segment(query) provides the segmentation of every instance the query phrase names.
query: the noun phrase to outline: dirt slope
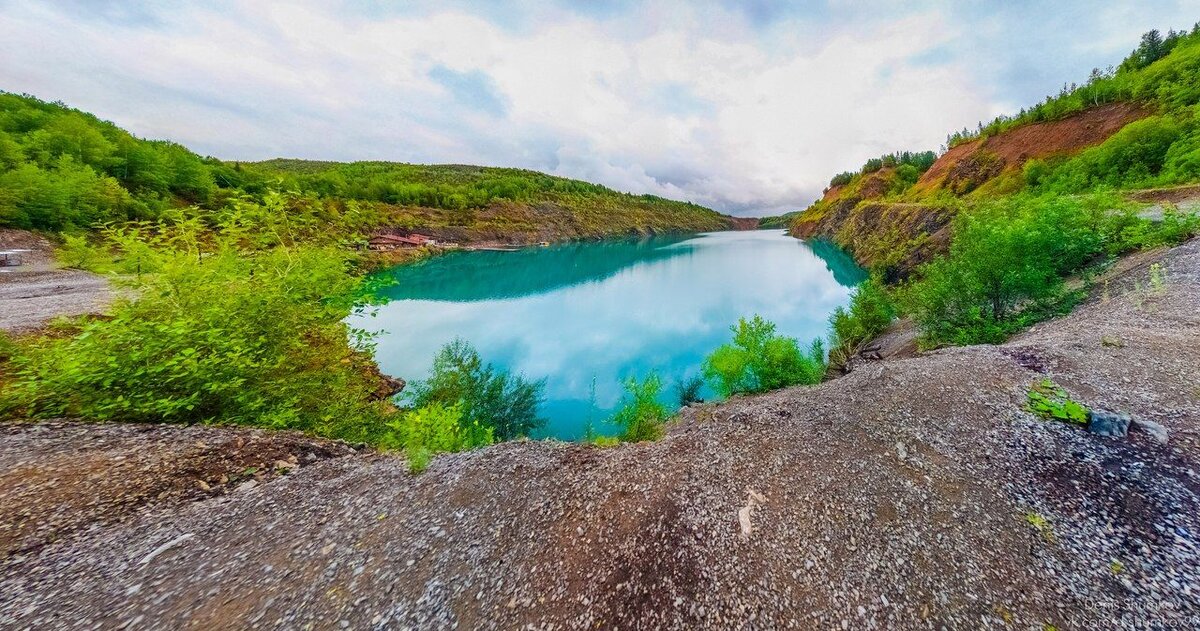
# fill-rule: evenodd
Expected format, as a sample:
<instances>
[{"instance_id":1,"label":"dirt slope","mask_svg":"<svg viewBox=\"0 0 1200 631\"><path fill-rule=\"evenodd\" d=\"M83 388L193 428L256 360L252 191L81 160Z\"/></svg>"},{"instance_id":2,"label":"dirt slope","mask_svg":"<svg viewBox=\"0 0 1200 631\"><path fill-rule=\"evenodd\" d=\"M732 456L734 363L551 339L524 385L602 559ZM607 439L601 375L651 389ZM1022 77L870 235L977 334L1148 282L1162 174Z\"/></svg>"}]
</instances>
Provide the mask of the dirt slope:
<instances>
[{"instance_id":1,"label":"dirt slope","mask_svg":"<svg viewBox=\"0 0 1200 631\"><path fill-rule=\"evenodd\" d=\"M934 193L947 191L958 197L979 190L978 195L1010 191L1020 183L1019 168L1030 159L1073 154L1087 147L1101 143L1130 122L1146 116L1151 112L1140 104L1114 103L1089 109L1061 120L1027 124L994 136L961 144L942 154L906 194L907 203L891 203L880 200L888 190L892 170L884 169L869 175L853 185L829 187L821 199L793 219L789 232L800 238L823 238L832 240L853 254L860 263L869 267L882 266L894 279L904 277L917 265L944 251L949 242L948 226L954 215L954 206L932 201Z\"/></svg>"},{"instance_id":2,"label":"dirt slope","mask_svg":"<svg viewBox=\"0 0 1200 631\"><path fill-rule=\"evenodd\" d=\"M257 628L822 628L1042 628L1077 629L1196 628L1200 623L1200 334L1200 242L1194 241L1164 256L1168 282L1162 293L1144 290L1149 256L1109 283L1109 297L1083 305L1069 317L1042 325L1003 346L950 349L914 358L871 364L826 384L695 408L660 442L603 449L549 442L507 443L473 453L439 457L425 474L414 478L390 455L353 455L315 460L291 473L203 501L150 503L116 520L78 524L47 545L6 559L0 578L0 628ZM1039 421L1022 411L1027 386L1049 376L1079 399L1160 422L1171 431L1165 446L1144 434L1106 440L1067 426ZM51 496L18 492L16 461L23 475L68 475L36 469L43 458L60 463L80 445L53 432L15 427L0 437L0 504L9 516ZM88 453L119 452L153 476L180 450L196 448L187 433L235 430L187 430L146 450L124 427L94 427L114 437ZM100 462L89 484L103 490L107 472L133 475L91 457L79 465Z\"/></svg>"},{"instance_id":3,"label":"dirt slope","mask_svg":"<svg viewBox=\"0 0 1200 631\"><path fill-rule=\"evenodd\" d=\"M995 136L963 143L947 151L925 172L914 187L915 191L926 192L938 189L947 189L959 194L967 192L1007 170L1018 168L1030 159L1073 154L1085 148L1101 143L1129 123L1149 115L1150 111L1142 105L1134 103L1112 103L1086 110L1061 120L1027 124Z\"/></svg>"}]
</instances>

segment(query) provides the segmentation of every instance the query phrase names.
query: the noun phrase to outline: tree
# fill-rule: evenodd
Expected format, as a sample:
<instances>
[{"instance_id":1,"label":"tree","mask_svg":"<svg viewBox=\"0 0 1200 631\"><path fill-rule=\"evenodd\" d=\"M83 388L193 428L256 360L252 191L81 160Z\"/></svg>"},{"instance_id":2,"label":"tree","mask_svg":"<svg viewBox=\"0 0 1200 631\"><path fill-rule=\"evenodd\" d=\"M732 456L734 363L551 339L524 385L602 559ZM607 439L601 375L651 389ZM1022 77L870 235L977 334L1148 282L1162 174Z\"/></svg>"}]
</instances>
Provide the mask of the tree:
<instances>
[{"instance_id":1,"label":"tree","mask_svg":"<svg viewBox=\"0 0 1200 631\"><path fill-rule=\"evenodd\" d=\"M544 380L532 382L484 363L475 349L466 340L456 339L443 347L435 358L430 378L412 385L410 397L415 407L423 407L436 402L447 405L462 404L464 423L477 423L493 429L496 440L509 440L530 434L544 423L537 415L537 409L543 398Z\"/></svg>"},{"instance_id":2,"label":"tree","mask_svg":"<svg viewBox=\"0 0 1200 631\"><path fill-rule=\"evenodd\" d=\"M796 339L777 335L775 324L756 315L749 319L741 318L731 329L734 335L732 344L725 344L719 347L705 359L703 373L717 392L723 396L746 392L762 392L802 383L807 384L819 383L825 374L825 357L823 345L819 339L814 341L807 353L802 352Z\"/></svg>"}]
</instances>

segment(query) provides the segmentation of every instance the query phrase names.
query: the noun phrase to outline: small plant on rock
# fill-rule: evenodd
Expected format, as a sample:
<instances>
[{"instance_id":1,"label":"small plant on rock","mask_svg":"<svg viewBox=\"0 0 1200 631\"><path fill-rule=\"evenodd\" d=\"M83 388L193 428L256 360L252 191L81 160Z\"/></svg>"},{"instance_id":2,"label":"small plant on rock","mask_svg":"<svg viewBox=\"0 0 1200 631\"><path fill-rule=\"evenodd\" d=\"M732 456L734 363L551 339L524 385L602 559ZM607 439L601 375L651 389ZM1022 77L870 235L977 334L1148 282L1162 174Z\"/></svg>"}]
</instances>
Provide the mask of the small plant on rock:
<instances>
[{"instance_id":1,"label":"small plant on rock","mask_svg":"<svg viewBox=\"0 0 1200 631\"><path fill-rule=\"evenodd\" d=\"M1084 406L1069 398L1066 391L1048 379L1044 379L1031 386L1027 393L1027 410L1045 419L1083 425L1087 424L1087 411Z\"/></svg>"},{"instance_id":2,"label":"small plant on rock","mask_svg":"<svg viewBox=\"0 0 1200 631\"><path fill-rule=\"evenodd\" d=\"M1025 516L1025 520L1038 532L1047 543L1053 543L1056 538L1051 524L1045 517L1038 513L1034 512L1028 512Z\"/></svg>"}]
</instances>

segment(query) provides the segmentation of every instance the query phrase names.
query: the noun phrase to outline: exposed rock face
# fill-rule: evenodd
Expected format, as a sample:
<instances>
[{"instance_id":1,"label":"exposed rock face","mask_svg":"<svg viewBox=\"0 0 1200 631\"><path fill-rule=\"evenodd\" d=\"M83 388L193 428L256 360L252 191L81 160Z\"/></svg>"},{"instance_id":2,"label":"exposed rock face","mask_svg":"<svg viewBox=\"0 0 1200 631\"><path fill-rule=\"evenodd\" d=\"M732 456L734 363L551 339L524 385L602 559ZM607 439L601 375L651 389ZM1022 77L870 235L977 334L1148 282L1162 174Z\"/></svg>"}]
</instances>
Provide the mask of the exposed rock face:
<instances>
[{"instance_id":1,"label":"exposed rock face","mask_svg":"<svg viewBox=\"0 0 1200 631\"><path fill-rule=\"evenodd\" d=\"M881 269L891 281L902 279L916 267L947 247L950 239L949 225L955 211L951 207L912 203L881 203L852 196L829 203L820 213L804 213L791 225L790 234L802 239L821 238L831 240L849 252L861 265L870 269Z\"/></svg>"},{"instance_id":2,"label":"exposed rock face","mask_svg":"<svg viewBox=\"0 0 1200 631\"><path fill-rule=\"evenodd\" d=\"M1131 122L1146 116L1151 112L1138 104L1114 103L1090 109L1062 120L1028 124L995 136L963 143L944 153L921 177L905 196L917 201L910 203L891 203L882 201L894 180L894 170L886 168L865 176L855 184L829 187L823 198L793 220L789 232L800 239L826 238L849 250L864 267L881 268L894 280L902 278L918 265L945 250L949 243L949 223L957 211L956 205L926 200L934 193L947 191L956 196L964 196L985 186L990 191L1007 190L1019 185L1020 169L1028 160L1071 154L1102 142Z\"/></svg>"}]
</instances>

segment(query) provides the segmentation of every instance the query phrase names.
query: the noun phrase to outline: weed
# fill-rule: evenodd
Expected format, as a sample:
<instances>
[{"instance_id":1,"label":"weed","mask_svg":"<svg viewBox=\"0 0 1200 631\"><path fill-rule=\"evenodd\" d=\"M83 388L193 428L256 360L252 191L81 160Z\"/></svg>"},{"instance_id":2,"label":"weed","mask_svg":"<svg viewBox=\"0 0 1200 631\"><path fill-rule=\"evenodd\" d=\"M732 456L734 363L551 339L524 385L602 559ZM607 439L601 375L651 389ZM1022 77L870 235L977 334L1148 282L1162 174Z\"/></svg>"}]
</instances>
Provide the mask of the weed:
<instances>
[{"instance_id":1,"label":"weed","mask_svg":"<svg viewBox=\"0 0 1200 631\"><path fill-rule=\"evenodd\" d=\"M1045 419L1083 425L1087 423L1087 411L1084 406L1069 398L1066 391L1047 378L1032 385L1027 392L1027 410Z\"/></svg>"},{"instance_id":2,"label":"weed","mask_svg":"<svg viewBox=\"0 0 1200 631\"><path fill-rule=\"evenodd\" d=\"M1048 520L1040 514L1032 511L1025 514L1025 519L1042 537L1048 543L1054 543L1056 539L1052 526Z\"/></svg>"},{"instance_id":3,"label":"weed","mask_svg":"<svg viewBox=\"0 0 1200 631\"><path fill-rule=\"evenodd\" d=\"M1160 263L1153 263L1149 269L1149 289L1151 293L1160 294L1164 292L1166 288L1167 281L1164 269Z\"/></svg>"},{"instance_id":4,"label":"weed","mask_svg":"<svg viewBox=\"0 0 1200 631\"><path fill-rule=\"evenodd\" d=\"M590 444L599 448L607 448L619 445L621 441L618 437L608 436L596 436L586 441Z\"/></svg>"}]
</instances>

